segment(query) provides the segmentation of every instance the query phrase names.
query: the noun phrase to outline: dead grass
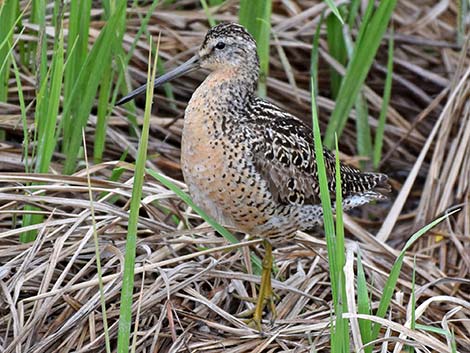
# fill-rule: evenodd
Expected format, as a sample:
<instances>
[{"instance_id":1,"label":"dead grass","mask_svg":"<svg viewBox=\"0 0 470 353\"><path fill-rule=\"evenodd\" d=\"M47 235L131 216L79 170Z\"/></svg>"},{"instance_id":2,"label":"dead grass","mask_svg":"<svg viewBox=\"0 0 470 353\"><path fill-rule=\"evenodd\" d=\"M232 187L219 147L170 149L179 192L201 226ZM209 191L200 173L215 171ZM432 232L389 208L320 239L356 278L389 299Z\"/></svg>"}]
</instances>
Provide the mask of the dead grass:
<instances>
[{"instance_id":1,"label":"dead grass","mask_svg":"<svg viewBox=\"0 0 470 353\"><path fill-rule=\"evenodd\" d=\"M346 217L348 260L345 270L349 289L353 294L355 281L352 255L360 249L375 309L390 268L411 233L452 207L462 207L462 211L423 237L405 259L391 311L383 323L383 352L401 352L404 343L415 347L417 352L450 352L450 341L440 334L421 330L410 330L410 294L414 255L416 259L416 322L453 331L459 352L470 352L470 203L470 62L467 45L456 45L457 9L454 1L400 1L393 17L396 35L395 68L391 105L388 113L381 170L391 176L394 190L390 204L373 205ZM260 277L252 274L248 249L256 250L259 240L245 240L239 245L229 245L169 191L148 177L144 186L137 255L134 305L137 352L328 352L331 300L325 244L321 231L297 234L296 239L276 244L274 254L279 273L273 284L278 295L276 322L266 326L262 337L242 320L255 305L245 298L253 298ZM49 175L23 174L22 132L18 99L13 83L9 103L0 103L0 126L7 134L0 147L0 352L74 352L105 351L87 182L84 165L73 177L60 175L64 157L56 153ZM107 132L106 162L91 167L96 223L99 238L110 336L113 344L117 334L119 294L132 176L129 164L115 162L127 148L130 162L136 157L137 140L129 135L125 109L115 107ZM309 57L311 40L325 5L320 2L283 0L273 6L272 28L291 65L286 67L273 46L268 90L270 100L309 122ZM182 187L178 149L185 103L204 74L195 73L172 84L177 100L171 103L158 91L151 129L148 166L174 178ZM161 31L160 53L170 67L191 55L207 29L206 17L193 0L156 8L148 28L155 39ZM386 49L380 51L364 92L369 104L370 124L375 129L381 105ZM328 54L324 35L321 39L318 106L325 123L335 103L329 97L328 64L339 66ZM40 234L33 244L20 244L20 217L26 204L37 205L47 220L36 226ZM148 42L141 37L129 71L134 86L146 80ZM340 142L343 159L356 164L354 120L349 123ZM215 20L236 20L237 1L228 1L213 13ZM130 11L124 46L128 48L139 25L137 10ZM22 71L22 83L28 100L34 96L35 82L30 72ZM113 169L119 165L126 170L117 182L108 181ZM91 147L95 118L90 116L86 137ZM102 23L96 16L90 41L94 41ZM42 181L41 191L27 186L30 181ZM32 129L33 106L27 114ZM347 314L355 323L356 308ZM185 222L174 222L174 214ZM353 343L359 343L353 329ZM145 5L138 12L146 13Z\"/></svg>"}]
</instances>

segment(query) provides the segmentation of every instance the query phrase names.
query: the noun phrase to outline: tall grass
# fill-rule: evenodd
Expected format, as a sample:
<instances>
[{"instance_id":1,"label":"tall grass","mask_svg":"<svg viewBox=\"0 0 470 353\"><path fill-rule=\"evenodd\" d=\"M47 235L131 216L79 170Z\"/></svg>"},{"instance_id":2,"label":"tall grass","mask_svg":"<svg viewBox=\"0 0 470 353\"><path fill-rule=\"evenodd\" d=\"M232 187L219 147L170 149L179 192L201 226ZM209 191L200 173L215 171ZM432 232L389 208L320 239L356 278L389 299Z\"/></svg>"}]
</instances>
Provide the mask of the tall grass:
<instances>
[{"instance_id":1,"label":"tall grass","mask_svg":"<svg viewBox=\"0 0 470 353\"><path fill-rule=\"evenodd\" d=\"M385 127L387 113L390 100L392 87L393 67L394 43L394 33L392 29L388 45L387 73L384 88L383 100L381 109L378 121L378 125L376 131L374 143L373 160L373 166L377 169L381 160L383 142Z\"/></svg>"},{"instance_id":2,"label":"tall grass","mask_svg":"<svg viewBox=\"0 0 470 353\"><path fill-rule=\"evenodd\" d=\"M130 85L125 82L124 78L126 77L125 72L128 65L133 55L142 34L146 35L148 40L150 40L150 34L148 30L148 23L156 7L159 3L159 0L153 0L152 4L149 7L145 16L139 16L140 25L132 43L130 49L125 57L118 55L118 59L119 70L115 88L112 96L111 105L114 106L119 91L126 92L131 91ZM134 101L128 103L129 110L128 119L130 124L129 133L132 136L137 136L139 129L135 113L136 109ZM163 86L169 98L174 98L170 83ZM159 66L160 60L158 60L157 67L160 75L163 71L163 67Z\"/></svg>"},{"instance_id":3,"label":"tall grass","mask_svg":"<svg viewBox=\"0 0 470 353\"><path fill-rule=\"evenodd\" d=\"M14 56L15 55L11 54L14 76L15 74L15 79L18 89L18 97L20 106L22 127L23 129L23 153L25 168L25 172L28 173L30 172L30 167L29 158L27 158L29 149L29 137L30 139L28 128L26 110L26 106L23 92L23 88L21 83L20 72Z\"/></svg>"},{"instance_id":4,"label":"tall grass","mask_svg":"<svg viewBox=\"0 0 470 353\"><path fill-rule=\"evenodd\" d=\"M12 61L14 58L12 54L13 50L19 39L19 36L14 43L13 40L13 33L17 24L21 19L24 13L24 11L16 17L16 1L11 1L7 6L3 1L0 5L0 23L5 23L5 25L0 27L0 102L7 101L8 95L8 83L10 75L10 68ZM6 135L4 130L0 128L0 141L4 140ZM20 30L22 34L24 29Z\"/></svg>"},{"instance_id":5,"label":"tall grass","mask_svg":"<svg viewBox=\"0 0 470 353\"><path fill-rule=\"evenodd\" d=\"M332 292L334 316L334 321L330 327L331 347L332 353L349 351L349 328L347 320L343 319L342 314L348 311L345 289L345 280L343 269L345 262L344 235L344 231L341 205L342 201L341 180L339 167L338 153L336 153L336 171L335 175L336 185L336 202L339 206L335 208L337 213L336 226L333 216L334 212L330 197L329 182L327 175L324 158L319 124L316 106L313 77L311 80L311 100L315 158L317 166L318 181L320 186L320 196L323 213L323 222L325 233L330 272L330 279Z\"/></svg>"},{"instance_id":6,"label":"tall grass","mask_svg":"<svg viewBox=\"0 0 470 353\"><path fill-rule=\"evenodd\" d=\"M105 65L103 68L102 79L99 88L99 93L97 111L97 119L93 147L93 154L95 163L101 163L105 147L106 137L107 119L111 113L112 107L109 103L112 92L112 79L115 75L117 70L120 75L124 77L124 68L120 65ZM118 18L118 23L116 27L116 34L112 43L110 43L113 52L114 60L117 62L121 62L125 56L121 43L124 34L126 22L125 23L125 10L117 14ZM105 9L105 19L109 19L115 14L116 8L116 3L111 0L102 1Z\"/></svg>"},{"instance_id":7,"label":"tall grass","mask_svg":"<svg viewBox=\"0 0 470 353\"><path fill-rule=\"evenodd\" d=\"M44 26L46 1L33 1L31 21L39 24L42 38L38 43L29 45L29 50L39 55L23 55L32 59L39 58L39 62L29 61L30 66L37 65L38 87L35 116L35 158L34 173L48 173L53 153L57 148L59 139L63 141L62 148L66 159L64 173L73 173L79 157L82 141L82 131L86 126L98 91L97 122L94 156L96 161L101 161L104 149L106 120L110 113L109 100L113 100L122 85L118 84L113 93L111 82L115 72L110 63L114 55L120 64L117 70L121 77L132 51L125 57L120 46L125 22L125 2L104 1L106 23L91 50L88 41L91 2L71 0L67 45L61 30L54 39L52 60L49 65L46 57L47 49ZM332 72L332 91L337 103L325 136L325 145L334 146L336 132L341 133L349 113L355 104L358 115L358 135L360 141L364 141L370 136L367 123L368 116L366 103L360 91L389 22L396 0L380 2L375 10L371 1L362 22L356 42L352 43L349 61L346 54L347 42L341 22L341 14L331 1L326 1L335 13L327 18L328 41L332 55L342 64L348 63L345 77ZM349 352L349 323L342 315L353 309L347 307L345 277L343 271L345 260L344 231L341 206L336 208L336 221L329 191L323 155L323 149L315 103L317 88L316 79L317 53L320 31L318 27L312 51L311 85L313 130L327 245L334 312L334 320L331 330L331 352ZM175 193L230 242L238 241L230 232L221 226L194 204L190 198L161 174L145 169L153 86L148 84L144 120L135 171L135 177L129 221L120 312L118 352L128 352L131 322L137 228L143 181L143 177L146 172ZM17 62L11 54L13 31L20 18L17 1L5 1L0 8L0 101L7 99L8 81L12 65L19 90L19 96L25 139L25 156L28 152L29 138L26 125L26 112ZM268 74L271 1L240 0L240 23L244 24L257 40L261 66L259 95L266 96L266 78ZM373 146L367 142L358 143L359 153L369 155L373 148L373 162L376 167L380 160L387 107L390 99L393 63L393 36L390 40L383 105ZM398 256L388 278L375 315L384 318L390 307L406 252L415 241L450 214L436 220L413 235ZM373 314L366 276L359 252L357 258L357 309L360 314ZM374 341L380 335L381 325L360 318L359 322L362 341L365 345ZM336 152L336 204L341 205L342 198L338 156ZM353 28L360 1L354 0L349 8L348 27ZM23 217L23 227L40 222L43 216L27 215ZM156 70L163 70L157 64L158 46L154 56L153 70L148 72L147 82L152 82ZM204 7L221 5L222 0L200 0ZM261 271L261 261L253 254L252 259L256 273ZM29 232L21 236L21 241L32 241L37 233ZM145 16L136 39L144 32L149 16ZM59 127L57 121L63 97L63 117ZM59 12L55 12L56 25L60 28L62 19ZM415 324L413 319L412 329L431 329L423 325ZM172 96L171 86L165 86L167 95ZM111 179L116 178L121 171L115 170ZM364 348L365 353L372 352L373 346ZM208 21L215 23L208 10ZM25 169L29 169L27 157ZM29 206L26 210L37 209ZM157 1L151 5L155 8Z\"/></svg>"},{"instance_id":8,"label":"tall grass","mask_svg":"<svg viewBox=\"0 0 470 353\"><path fill-rule=\"evenodd\" d=\"M318 53L320 34L321 27L324 19L324 12L322 12L320 19L319 24L316 29L315 34L312 41L312 47L310 55L311 55L310 60L310 75L313 80L313 88L315 95L315 99L317 98L316 96L318 93L318 57L319 53Z\"/></svg>"},{"instance_id":9,"label":"tall grass","mask_svg":"<svg viewBox=\"0 0 470 353\"><path fill-rule=\"evenodd\" d=\"M121 295L119 321L118 344L117 351L120 353L125 353L129 352L129 345L130 331L132 320L132 310L134 283L134 272L136 249L138 220L142 194L142 189L145 172L145 165L147 157L147 150L150 125L150 120L153 97L154 85L150 83L154 81L156 75L159 41L157 44L157 55L154 56L153 65L148 65L147 81L146 100L144 118L141 137L138 150L138 154L135 166L134 179L128 224L128 228L126 240L123 278ZM150 49L148 62L152 63L152 52ZM150 47L152 47L152 41L150 41Z\"/></svg>"},{"instance_id":10,"label":"tall grass","mask_svg":"<svg viewBox=\"0 0 470 353\"><path fill-rule=\"evenodd\" d=\"M42 32L37 47L39 62L35 63L38 68L36 76L39 89L36 98L34 146L38 146L32 155L37 159L33 170L37 173L48 172L53 152L57 150L59 138L62 142L62 149L65 155L65 160L63 172L67 174L74 172L82 143L81 131L86 125L95 102L96 90L101 86L101 91L98 110L101 137L96 140L104 145L104 125L101 118L106 115L111 81L109 67L103 67L104 63L110 67L112 55L121 44L124 29L126 4L122 2L115 6L110 6L113 10L90 51L88 39L91 3L73 0L70 4L70 20L68 28L68 38L66 47L61 29L63 11L56 10L56 33L54 37L52 62L49 64L46 56L47 44L44 25L45 5L44 1L33 1L31 18L38 21ZM26 214L23 219L23 227L42 221L42 216ZM34 240L36 232L29 232L22 235L21 240L26 241ZM57 125L57 119L61 102L63 107L62 118ZM26 210L34 209L27 205Z\"/></svg>"},{"instance_id":11,"label":"tall grass","mask_svg":"<svg viewBox=\"0 0 470 353\"><path fill-rule=\"evenodd\" d=\"M336 201L336 207L332 206L329 188L329 182L326 171L315 99L315 88L314 77L312 73L311 82L312 117L315 154L320 188L320 196L323 213L324 226L327 248L334 315L334 319L330 328L331 346L331 353L343 353L350 352L350 332L348 320L343 318L343 314L356 308L347 308L347 300L345 291L346 281L343 271L345 264L344 227L342 213L342 200L341 177L339 169L338 148L337 140L335 137L336 157L335 175ZM391 269L379 301L379 306L375 313L377 317L384 318L390 307L406 252L422 235L451 215L460 210L456 210L437 219L421 229L411 236L400 253ZM360 253L357 254L357 309L359 314L372 314L372 307L367 288L366 276L363 268ZM359 326L362 343L367 346L363 349L365 353L371 353L374 347L369 344L378 338L381 326L368 320L360 319ZM333 217L334 209L336 213L336 224Z\"/></svg>"},{"instance_id":12,"label":"tall grass","mask_svg":"<svg viewBox=\"0 0 470 353\"><path fill-rule=\"evenodd\" d=\"M70 0L70 7L69 30L68 34L67 41L68 52L67 53L67 66L65 71L64 86L64 99L65 103L70 105L70 113L64 114L62 118L63 124L63 130L64 140L62 144L62 151L66 153L69 149L70 137L74 131L74 122L76 118L73 113L80 105L80 100L73 100L73 90L80 72L83 68L88 52L88 38L90 21L91 7L91 3L86 1ZM75 130L81 130L80 127Z\"/></svg>"},{"instance_id":13,"label":"tall grass","mask_svg":"<svg viewBox=\"0 0 470 353\"><path fill-rule=\"evenodd\" d=\"M358 94L380 43L395 5L395 1L381 2L374 13L373 2L370 1L359 32L354 48L350 53L350 59L346 75L343 79L337 97L336 107L325 136L325 143L329 143L335 137L336 155L336 226L333 217L333 211L323 155L323 149L315 102L316 52L316 35L313 42L311 65L311 89L313 132L321 202L324 216L324 227L327 245L328 260L330 265L330 279L332 291L334 318L330 331L331 353L343 353L350 352L349 337L349 324L342 314L356 308L348 308L345 290L346 286L343 270L345 263L344 230L341 205L342 201L341 178L339 171L338 148L335 130L339 127L341 131L348 113L354 103L359 111L358 135L366 133L361 139L370 139L370 131L365 119L368 117L365 100ZM392 267L379 302L375 315L381 318L385 316L390 307L406 252L421 236L458 210L435 220L412 235L403 248ZM389 41L388 70L384 92L384 98L374 145L374 165L380 160L386 112L390 98L393 63L393 35ZM359 252L357 258L357 309L359 314L372 314L371 298L367 289L367 281ZM360 319L359 326L362 343L366 346L363 352L370 353L374 350L370 343L378 338L381 326L368 320ZM330 15L328 29L332 38L344 40L346 50L349 38L338 35L338 20ZM358 1L353 1L350 8L349 27L353 25L358 8ZM369 145L363 152L369 155L372 151L372 142L361 141L359 148ZM341 61L341 47L336 43L332 48L335 57ZM412 329L419 326L413 323Z\"/></svg>"},{"instance_id":14,"label":"tall grass","mask_svg":"<svg viewBox=\"0 0 470 353\"><path fill-rule=\"evenodd\" d=\"M349 352L349 324L342 314L355 308L348 308L345 290L346 286L345 277L343 273L343 268L345 264L344 228L342 217L342 202L341 179L339 170L338 149L336 139L336 170L335 174L336 190L336 208L332 207L329 189L329 183L326 172L318 120L315 103L314 84L312 79L311 86L313 131L315 150L315 156L318 172L318 179L320 187L320 195L323 212L325 236L326 237L328 258L330 269L330 279L332 291L334 318L330 331L332 353L344 353ZM422 228L411 236L395 261L385 284L375 315L380 318L384 318L391 305L392 297L395 292L398 280L406 252L422 235L451 215L459 210L454 211L439 218ZM357 294L358 310L360 314L368 314L372 311L368 296L366 280L359 254L358 256L358 267ZM377 322L373 324L367 320L359 320L362 343L366 345L378 338L381 327ZM365 348L366 353L372 352L372 345ZM333 217L334 208L336 212L336 226Z\"/></svg>"},{"instance_id":15,"label":"tall grass","mask_svg":"<svg viewBox=\"0 0 470 353\"><path fill-rule=\"evenodd\" d=\"M440 217L422 228L412 235L407 242L397 258L390 272L382 294L376 314L376 316L383 318L385 315L390 305L393 293L394 293L406 252L418 239L428 231L441 222L453 214L460 211L460 209L458 209L445 215ZM372 328L371 340L375 340L378 336L380 329L380 325L376 322Z\"/></svg>"},{"instance_id":16,"label":"tall grass","mask_svg":"<svg viewBox=\"0 0 470 353\"><path fill-rule=\"evenodd\" d=\"M257 47L260 63L260 74L258 86L258 93L261 97L265 97L267 93L266 81L267 79L269 68L269 60L271 20L272 2L271 0L259 0L255 1L249 0L241 0L240 2L239 21L253 36L257 43Z\"/></svg>"},{"instance_id":17,"label":"tall grass","mask_svg":"<svg viewBox=\"0 0 470 353\"><path fill-rule=\"evenodd\" d=\"M334 144L334 137L336 132L340 136L345 125L351 109L355 103L361 88L366 78L387 27L396 4L396 0L385 1L381 1L376 9L373 8L374 2L371 0L365 15L360 26L359 31L349 63L348 62L346 73L342 80L340 88L337 95L336 104L331 116L329 122L324 138L324 143L327 147L332 148ZM352 19L349 23L353 23Z\"/></svg>"},{"instance_id":18,"label":"tall grass","mask_svg":"<svg viewBox=\"0 0 470 353\"><path fill-rule=\"evenodd\" d=\"M337 7L333 1L334 0L324 0L327 4L328 6L331 10L334 15L339 21L342 24L344 24L344 21L342 17L340 12Z\"/></svg>"},{"instance_id":19,"label":"tall grass","mask_svg":"<svg viewBox=\"0 0 470 353\"><path fill-rule=\"evenodd\" d=\"M81 62L76 70L67 76L65 82L69 90L64 104L63 120L64 135L63 133L64 146L63 150L66 155L66 160L64 166L64 172L68 174L75 170L81 144L81 137L79 132L86 124L94 104L96 93L104 77L105 70L103 70L103 65L109 65L111 62L113 51L116 52L117 48L121 46L123 31L122 27L124 24L126 6L126 2L120 2L101 31L96 41L90 51L84 55L84 50L79 45L80 33L77 38L77 51L81 54L77 60ZM85 20L84 28L88 28ZM80 31L86 31L80 27ZM87 13L83 14L86 18ZM87 7L84 11L88 11Z\"/></svg>"},{"instance_id":20,"label":"tall grass","mask_svg":"<svg viewBox=\"0 0 470 353\"><path fill-rule=\"evenodd\" d=\"M11 58L9 52L13 44L13 35L15 24L17 17L18 5L18 1L6 1L0 5L0 61L0 101L6 102L8 94L8 82L10 75Z\"/></svg>"},{"instance_id":21,"label":"tall grass","mask_svg":"<svg viewBox=\"0 0 470 353\"><path fill-rule=\"evenodd\" d=\"M216 24L216 22L211 13L208 5L206 0L200 0L201 5L203 8L209 23L211 27L215 26Z\"/></svg>"},{"instance_id":22,"label":"tall grass","mask_svg":"<svg viewBox=\"0 0 470 353\"><path fill-rule=\"evenodd\" d=\"M58 137L57 120L61 96L62 83L64 72L64 38L63 33L60 29L51 65L45 76L41 78L41 82L39 91L36 97L35 124L35 136L37 141L36 160L34 168L34 173L44 173L48 172ZM23 218L23 225L26 226L40 223L43 219L43 215L33 214L26 214ZM26 242L34 240L36 236L36 231L34 230L21 234L21 241ZM37 210L37 207L27 206L25 210Z\"/></svg>"},{"instance_id":23,"label":"tall grass","mask_svg":"<svg viewBox=\"0 0 470 353\"><path fill-rule=\"evenodd\" d=\"M86 171L87 183L88 191L88 195L90 202L90 213L92 222L93 238L95 249L96 264L99 289L101 306L101 313L102 317L103 327L105 338L105 347L106 353L111 353L111 347L109 333L109 328L108 324L107 315L104 286L102 277L103 277L102 267L101 262L101 256L99 244L94 205L92 188L91 185L91 181L86 144L85 130L83 128L82 132L84 149L85 151L84 155Z\"/></svg>"},{"instance_id":24,"label":"tall grass","mask_svg":"<svg viewBox=\"0 0 470 353\"><path fill-rule=\"evenodd\" d=\"M326 18L327 32L327 39L328 47L330 55L343 65L347 64L347 55L345 43L343 37L343 26L339 19L333 14L331 14ZM342 77L334 68L330 68L330 80L331 94L333 99L336 99L339 92L342 80Z\"/></svg>"},{"instance_id":25,"label":"tall grass","mask_svg":"<svg viewBox=\"0 0 470 353\"><path fill-rule=\"evenodd\" d=\"M357 290L357 312L361 314L372 315L371 300L370 295L367 288L367 284L365 272L362 264L361 253L359 250L356 258L357 268L357 278L356 282ZM359 319L358 322L360 331L361 339L363 343L371 342L371 330L372 324L370 320ZM368 346L364 348L364 353L372 353L372 346Z\"/></svg>"},{"instance_id":26,"label":"tall grass","mask_svg":"<svg viewBox=\"0 0 470 353\"><path fill-rule=\"evenodd\" d=\"M359 92L357 96L355 104L356 116L356 124L357 136L356 140L358 155L365 158L370 161L372 158L372 138L368 118L369 118L367 101L363 93ZM353 54L353 46L352 39L349 33L350 28L345 28L343 34L347 53L349 60ZM366 160L360 160L360 165L363 170L366 166Z\"/></svg>"},{"instance_id":27,"label":"tall grass","mask_svg":"<svg viewBox=\"0 0 470 353\"><path fill-rule=\"evenodd\" d=\"M32 41L34 42L29 43L27 50L29 55L29 59L35 73L37 83L41 82L43 77L45 76L48 69L47 49L46 22L46 0L33 0L32 3L31 12L29 20L32 23L39 25L38 42Z\"/></svg>"},{"instance_id":28,"label":"tall grass","mask_svg":"<svg viewBox=\"0 0 470 353\"><path fill-rule=\"evenodd\" d=\"M350 105L348 113L354 104L356 113L357 147L358 155L364 158L360 163L362 169L366 168L366 160L373 162L377 166L376 158L380 159L380 154L383 138L383 124L388 106L391 88L391 76L393 66L389 63L388 67L390 76L389 85L385 85L383 103L379 126L374 144L370 127L367 101L360 91L364 82L352 81L346 82L340 97L340 91L343 84L343 78L334 68L330 69L331 96L337 100L336 109L344 109L346 103ZM372 61L376 53L367 53L367 48L360 49L360 45L367 46L369 42L360 40L369 30L376 30L368 27L374 13L374 2L370 1L363 17L358 37L355 45L350 34L353 30L359 16L359 0L353 0L348 7L342 6L338 12L347 13L347 24L343 24L333 12L327 19L327 38L330 55L343 65L352 65L355 56L369 54ZM333 112L325 137L325 144L329 143L333 129L334 124L336 130L340 135L346 116L340 117ZM357 91L350 98L349 103L345 101L345 95L351 96L350 92L355 84ZM369 68L365 66L360 68L366 76ZM377 24L383 29L387 27L387 22ZM353 77L348 66L347 76ZM336 119L341 120L340 125L335 126ZM379 44L382 38L377 38Z\"/></svg>"}]
</instances>

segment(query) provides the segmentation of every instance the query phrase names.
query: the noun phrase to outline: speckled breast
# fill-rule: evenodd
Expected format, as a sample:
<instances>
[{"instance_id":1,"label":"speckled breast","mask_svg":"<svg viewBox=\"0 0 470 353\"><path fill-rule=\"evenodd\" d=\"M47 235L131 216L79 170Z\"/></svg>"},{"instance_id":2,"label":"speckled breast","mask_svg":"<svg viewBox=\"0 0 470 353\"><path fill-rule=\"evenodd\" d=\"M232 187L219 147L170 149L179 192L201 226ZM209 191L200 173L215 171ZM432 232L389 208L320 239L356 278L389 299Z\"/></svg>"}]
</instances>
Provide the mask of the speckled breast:
<instances>
[{"instance_id":1,"label":"speckled breast","mask_svg":"<svg viewBox=\"0 0 470 353\"><path fill-rule=\"evenodd\" d=\"M219 222L228 225L234 225L230 215L223 212L226 207L224 199L228 193L227 187L224 184L221 177L226 171L226 165L223 154L223 150L219 146L220 142L211 130L209 119L199 116L197 111L188 106L185 116L185 121L182 139L182 152L181 159L183 175L191 196L196 204L202 208Z\"/></svg>"},{"instance_id":2,"label":"speckled breast","mask_svg":"<svg viewBox=\"0 0 470 353\"><path fill-rule=\"evenodd\" d=\"M265 224L269 218L268 214L263 214L260 210L267 211L266 202L269 202L269 193L250 163L249 151L243 141L234 141L228 137L228 132L223 130L225 126L220 115L221 111L208 100L206 95L201 95L201 86L194 94L186 110L182 141L182 155L181 159L184 178L194 202L222 224L236 227L240 230L250 233L254 232L258 233L257 229Z\"/></svg>"}]
</instances>

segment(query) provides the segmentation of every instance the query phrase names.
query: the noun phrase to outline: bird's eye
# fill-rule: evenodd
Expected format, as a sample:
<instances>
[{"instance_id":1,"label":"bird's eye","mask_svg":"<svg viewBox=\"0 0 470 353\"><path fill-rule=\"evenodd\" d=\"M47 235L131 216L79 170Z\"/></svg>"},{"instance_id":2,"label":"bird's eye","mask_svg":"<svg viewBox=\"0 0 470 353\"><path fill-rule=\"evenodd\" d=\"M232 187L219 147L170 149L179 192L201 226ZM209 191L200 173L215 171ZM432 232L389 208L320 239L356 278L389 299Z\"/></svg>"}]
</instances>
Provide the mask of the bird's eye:
<instances>
[{"instance_id":1,"label":"bird's eye","mask_svg":"<svg viewBox=\"0 0 470 353\"><path fill-rule=\"evenodd\" d=\"M223 42L218 42L215 47L216 49L220 50L224 48L225 47L225 43Z\"/></svg>"}]
</instances>

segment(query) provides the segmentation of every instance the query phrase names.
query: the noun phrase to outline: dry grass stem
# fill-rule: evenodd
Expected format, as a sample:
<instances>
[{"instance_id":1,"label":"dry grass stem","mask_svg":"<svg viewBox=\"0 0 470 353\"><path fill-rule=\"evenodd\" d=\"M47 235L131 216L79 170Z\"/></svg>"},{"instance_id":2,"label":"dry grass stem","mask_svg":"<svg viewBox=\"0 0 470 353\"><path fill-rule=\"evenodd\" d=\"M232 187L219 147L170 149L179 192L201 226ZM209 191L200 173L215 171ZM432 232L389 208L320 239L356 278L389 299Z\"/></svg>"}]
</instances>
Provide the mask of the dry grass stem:
<instances>
[{"instance_id":1,"label":"dry grass stem","mask_svg":"<svg viewBox=\"0 0 470 353\"><path fill-rule=\"evenodd\" d=\"M454 332L458 352L470 352L470 61L468 42L457 44L457 4L447 0L399 1L393 16L395 35L395 64L390 108L387 112L381 171L389 175L394 189L389 202L370 205L345 216L347 259L345 271L349 311L343 315L351 321L351 350L363 352L358 320L365 319L380 323L383 328L374 346L378 351L399 353L409 345L422 352L451 352L451 337L427 330L411 329L411 302L413 259L416 255L416 323ZM104 162L89 165L90 185L83 162L74 175L61 175L65 156L56 151L48 174L26 173L24 166L36 146L29 146L28 156L23 156L23 125L18 90L12 78L7 102L0 102L0 131L5 138L0 146L0 352L103 352L105 345L89 193L92 197L103 277L103 291L112 347L117 336L123 256L133 178L133 163L137 155L138 137L134 136L126 108L114 107L107 123ZM329 331L332 303L326 247L320 228L273 245L277 271L274 283L277 317L265 316L263 336L247 324L260 279L251 265L250 251L261 255L260 240L238 235L240 244L229 244L169 190L149 176L145 177L138 229L133 312L136 352L330 352ZM310 54L312 38L327 3L317 0L273 1L271 58L268 84L268 99L306 121L310 122ZM162 173L184 190L179 162L184 110L189 97L204 76L200 71L170 83L175 99L167 97L162 89L157 90L151 124L148 167ZM162 1L151 15L147 32L156 38L161 33L160 54L168 70L192 55L209 26L198 0ZM385 319L357 313L357 254L360 249L372 306L376 310L393 263L411 234L432 220L458 206L462 210L418 240L405 258L392 304ZM135 38L149 4L129 8L123 46L126 52L137 39L127 75L133 87L145 82L149 47L146 35ZM334 105L330 92L330 66L343 75L346 69L329 54L325 26L320 31L318 84L319 90L318 104L323 132ZM370 127L375 132L382 103L387 59L385 39L362 91L367 101ZM341 158L353 165L359 166L356 148L356 111L352 111L340 142ZM20 65L20 77L26 102L26 128L34 130L34 117L36 76ZM237 21L238 1L227 1L210 9L215 21ZM40 26L24 20L25 32L14 36L21 43L37 41ZM102 9L93 9L89 45L95 42L103 26ZM98 117L91 115L85 130L88 151L92 151ZM20 219L27 212L45 216L41 223L23 228ZM23 232L35 229L39 233L35 242L23 245L18 238ZM142 125L143 99L138 97L135 113L137 124ZM51 17L46 18L46 40L51 41L55 35ZM122 172L115 181L110 178L118 168ZM63 29L67 29L70 14L66 12ZM26 204L38 207L33 211L27 211ZM118 162L126 150L126 161ZM13 51L20 64L19 52ZM336 0L336 5L350 3Z\"/></svg>"}]
</instances>

